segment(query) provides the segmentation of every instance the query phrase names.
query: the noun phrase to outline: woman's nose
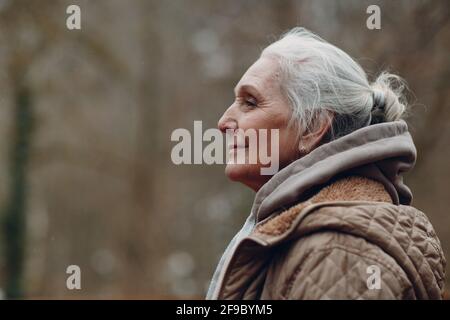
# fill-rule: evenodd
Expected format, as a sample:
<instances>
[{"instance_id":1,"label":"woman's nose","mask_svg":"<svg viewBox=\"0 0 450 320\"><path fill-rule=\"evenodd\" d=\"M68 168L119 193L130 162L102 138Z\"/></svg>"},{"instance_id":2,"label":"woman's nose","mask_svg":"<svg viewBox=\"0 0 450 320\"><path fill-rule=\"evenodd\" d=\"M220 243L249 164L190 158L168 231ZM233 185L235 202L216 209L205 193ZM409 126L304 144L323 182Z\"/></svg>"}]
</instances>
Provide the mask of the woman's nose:
<instances>
[{"instance_id":1,"label":"woman's nose","mask_svg":"<svg viewBox=\"0 0 450 320\"><path fill-rule=\"evenodd\" d=\"M233 105L227 109L219 120L218 125L218 129L225 133L227 129L233 129L231 130L237 129L237 122L234 114L233 113Z\"/></svg>"}]
</instances>

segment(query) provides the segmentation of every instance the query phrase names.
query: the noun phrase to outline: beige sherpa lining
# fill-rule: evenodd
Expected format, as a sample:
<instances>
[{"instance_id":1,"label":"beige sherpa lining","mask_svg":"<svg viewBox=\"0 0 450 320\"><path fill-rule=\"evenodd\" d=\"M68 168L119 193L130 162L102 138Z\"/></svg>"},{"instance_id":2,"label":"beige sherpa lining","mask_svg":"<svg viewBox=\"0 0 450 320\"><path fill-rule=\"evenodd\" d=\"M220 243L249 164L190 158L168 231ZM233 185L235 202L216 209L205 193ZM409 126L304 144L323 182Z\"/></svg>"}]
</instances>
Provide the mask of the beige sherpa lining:
<instances>
[{"instance_id":1,"label":"beige sherpa lining","mask_svg":"<svg viewBox=\"0 0 450 320\"><path fill-rule=\"evenodd\" d=\"M354 176L341 179L323 188L315 195L309 199L294 206L257 226L256 232L275 236L281 234L289 228L297 215L306 207L316 203L332 201L371 201L392 203L392 199L384 187L381 183L367 178Z\"/></svg>"}]
</instances>

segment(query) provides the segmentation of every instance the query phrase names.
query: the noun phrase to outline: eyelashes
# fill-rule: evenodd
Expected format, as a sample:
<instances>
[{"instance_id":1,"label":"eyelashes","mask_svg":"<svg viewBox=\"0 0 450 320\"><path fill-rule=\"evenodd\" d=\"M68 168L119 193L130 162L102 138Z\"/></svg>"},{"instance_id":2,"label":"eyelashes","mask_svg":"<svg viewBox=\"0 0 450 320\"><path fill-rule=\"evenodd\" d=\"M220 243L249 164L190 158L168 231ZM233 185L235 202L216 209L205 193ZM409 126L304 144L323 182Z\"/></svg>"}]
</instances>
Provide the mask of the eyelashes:
<instances>
[{"instance_id":1,"label":"eyelashes","mask_svg":"<svg viewBox=\"0 0 450 320\"><path fill-rule=\"evenodd\" d=\"M257 108L260 102L254 96L248 95L244 95L240 96L237 96L235 102L236 103L242 107L249 109Z\"/></svg>"},{"instance_id":2,"label":"eyelashes","mask_svg":"<svg viewBox=\"0 0 450 320\"><path fill-rule=\"evenodd\" d=\"M249 96L244 99L245 104L249 107L254 108L258 106L258 102L257 102L256 98Z\"/></svg>"}]
</instances>

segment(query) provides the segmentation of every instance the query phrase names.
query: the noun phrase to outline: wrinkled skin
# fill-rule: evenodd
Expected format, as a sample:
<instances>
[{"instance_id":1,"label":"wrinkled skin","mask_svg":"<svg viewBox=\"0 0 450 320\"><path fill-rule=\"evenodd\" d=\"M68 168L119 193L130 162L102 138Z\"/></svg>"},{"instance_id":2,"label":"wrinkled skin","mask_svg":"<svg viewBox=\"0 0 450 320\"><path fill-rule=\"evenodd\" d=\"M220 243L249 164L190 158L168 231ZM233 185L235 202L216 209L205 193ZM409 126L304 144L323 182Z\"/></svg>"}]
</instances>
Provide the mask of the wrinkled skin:
<instances>
[{"instance_id":1,"label":"wrinkled skin","mask_svg":"<svg viewBox=\"0 0 450 320\"><path fill-rule=\"evenodd\" d=\"M249 129L279 129L279 141L278 145L279 155L279 170L302 156L299 145L303 146L304 150L310 151L316 146L328 128L329 124L320 125L317 131L299 138L297 129L289 124L292 112L289 102L282 92L279 65L276 59L270 56L262 56L247 70L235 87L235 99L231 106L225 111L218 123L218 127L222 132L240 129L244 132ZM228 163L225 170L226 175L232 180L240 182L257 191L270 179L271 175L261 175L260 167L268 167L259 161L255 164L249 164L249 154L248 141L244 144L234 143L229 149L229 158L234 157L239 147L245 148L245 162L238 164ZM270 143L270 134L266 140ZM258 142L261 135L257 134Z\"/></svg>"}]
</instances>

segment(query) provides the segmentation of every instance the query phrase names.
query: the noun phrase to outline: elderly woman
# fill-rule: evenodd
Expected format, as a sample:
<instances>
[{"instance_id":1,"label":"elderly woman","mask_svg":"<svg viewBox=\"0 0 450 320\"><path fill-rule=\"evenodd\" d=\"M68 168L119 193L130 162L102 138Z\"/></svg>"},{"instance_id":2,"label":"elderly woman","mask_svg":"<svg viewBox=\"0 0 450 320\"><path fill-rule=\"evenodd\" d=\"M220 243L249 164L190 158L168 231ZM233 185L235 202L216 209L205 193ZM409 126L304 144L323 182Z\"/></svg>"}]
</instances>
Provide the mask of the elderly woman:
<instances>
[{"instance_id":1,"label":"elderly woman","mask_svg":"<svg viewBox=\"0 0 450 320\"><path fill-rule=\"evenodd\" d=\"M279 157L280 171L269 177L260 173L261 163L228 163L225 172L230 179L245 184L256 192L250 215L242 228L231 241L219 262L207 295L207 299L441 299L443 290L445 261L440 243L426 215L411 206L412 193L403 181L402 174L413 168L416 156L416 150L406 123L401 119L407 106L402 93L404 86L398 76L384 72L371 84L362 68L346 53L303 28L295 28L263 51L259 59L248 69L235 88L235 101L224 113L218 124L220 130L279 129Z\"/></svg>"}]
</instances>

